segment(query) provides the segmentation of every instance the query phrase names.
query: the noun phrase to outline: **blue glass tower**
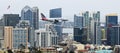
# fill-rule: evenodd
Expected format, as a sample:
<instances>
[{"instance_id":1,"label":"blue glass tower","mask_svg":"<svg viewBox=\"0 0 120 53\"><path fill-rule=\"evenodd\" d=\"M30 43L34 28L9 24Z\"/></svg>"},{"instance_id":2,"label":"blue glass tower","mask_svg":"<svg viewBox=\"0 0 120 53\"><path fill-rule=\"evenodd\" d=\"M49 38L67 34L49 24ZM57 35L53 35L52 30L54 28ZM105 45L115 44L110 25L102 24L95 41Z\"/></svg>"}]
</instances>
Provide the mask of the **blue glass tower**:
<instances>
[{"instance_id":1,"label":"blue glass tower","mask_svg":"<svg viewBox=\"0 0 120 53\"><path fill-rule=\"evenodd\" d=\"M51 9L50 12L50 18L61 18L62 16L62 9L60 8L54 8L56 9Z\"/></svg>"},{"instance_id":2,"label":"blue glass tower","mask_svg":"<svg viewBox=\"0 0 120 53\"><path fill-rule=\"evenodd\" d=\"M33 16L32 9L28 6L26 6L22 9L21 14L21 20L29 20L30 22L30 26L33 27Z\"/></svg>"},{"instance_id":3,"label":"blue glass tower","mask_svg":"<svg viewBox=\"0 0 120 53\"><path fill-rule=\"evenodd\" d=\"M83 27L82 29L83 25L83 17L81 16L74 15L74 40L78 42L82 42L81 43L85 42L83 39L82 32L83 34Z\"/></svg>"}]
</instances>

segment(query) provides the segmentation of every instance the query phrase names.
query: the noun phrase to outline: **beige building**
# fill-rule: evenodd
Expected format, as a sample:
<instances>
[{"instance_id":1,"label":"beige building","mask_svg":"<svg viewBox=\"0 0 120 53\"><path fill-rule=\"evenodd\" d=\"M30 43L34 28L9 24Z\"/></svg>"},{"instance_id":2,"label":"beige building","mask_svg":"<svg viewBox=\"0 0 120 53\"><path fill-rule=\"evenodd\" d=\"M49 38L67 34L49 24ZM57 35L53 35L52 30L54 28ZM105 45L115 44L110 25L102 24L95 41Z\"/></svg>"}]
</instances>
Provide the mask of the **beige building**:
<instances>
[{"instance_id":1,"label":"beige building","mask_svg":"<svg viewBox=\"0 0 120 53\"><path fill-rule=\"evenodd\" d=\"M13 40L12 35L13 27L11 26L5 26L4 29L4 48L10 47L8 48L12 49L12 44L13 46L12 38Z\"/></svg>"}]
</instances>

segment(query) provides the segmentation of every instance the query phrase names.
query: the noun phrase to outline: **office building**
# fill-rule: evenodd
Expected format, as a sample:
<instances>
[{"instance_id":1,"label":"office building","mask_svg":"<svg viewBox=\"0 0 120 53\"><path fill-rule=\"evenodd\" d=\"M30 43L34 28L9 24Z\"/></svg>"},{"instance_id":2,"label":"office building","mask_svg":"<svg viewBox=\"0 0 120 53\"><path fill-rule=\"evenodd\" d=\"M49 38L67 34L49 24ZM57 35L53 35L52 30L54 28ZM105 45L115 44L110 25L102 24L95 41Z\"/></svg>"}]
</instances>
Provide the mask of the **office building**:
<instances>
[{"instance_id":1,"label":"office building","mask_svg":"<svg viewBox=\"0 0 120 53\"><path fill-rule=\"evenodd\" d=\"M74 15L74 36L73 36L75 41L79 42L84 43L83 36L83 17L82 16Z\"/></svg>"},{"instance_id":2,"label":"office building","mask_svg":"<svg viewBox=\"0 0 120 53\"><path fill-rule=\"evenodd\" d=\"M115 35L110 33L112 33L112 29L111 31L113 25L114 26L118 25L118 18L117 14L109 14L107 15L106 16L106 33L107 37L106 35L107 39L107 43L108 45L112 45L112 41L111 41L113 36Z\"/></svg>"},{"instance_id":3,"label":"office building","mask_svg":"<svg viewBox=\"0 0 120 53\"><path fill-rule=\"evenodd\" d=\"M21 20L28 20L30 23L30 27L33 27L33 13L32 8L28 7L30 6L26 6L22 9L21 14Z\"/></svg>"},{"instance_id":4,"label":"office building","mask_svg":"<svg viewBox=\"0 0 120 53\"><path fill-rule=\"evenodd\" d=\"M1 22L2 20L4 24L2 25L7 26L11 26L15 27L18 22L19 24L19 21L21 18L20 19L19 14L4 14L2 19Z\"/></svg>"},{"instance_id":5,"label":"office building","mask_svg":"<svg viewBox=\"0 0 120 53\"><path fill-rule=\"evenodd\" d=\"M36 45L34 46L39 47L48 47L53 46L58 44L58 39L57 32L56 32L54 28L53 30L53 25L49 24L46 24L46 26L44 30L36 30L35 33L35 43Z\"/></svg>"},{"instance_id":6,"label":"office building","mask_svg":"<svg viewBox=\"0 0 120 53\"><path fill-rule=\"evenodd\" d=\"M91 31L90 27L91 29L90 22L91 20L89 19L91 19L89 11L86 11L82 13L83 19L83 34L85 35L83 35L85 38L86 39L85 42L89 43L90 41L90 36L91 38L90 33L90 29Z\"/></svg>"},{"instance_id":7,"label":"office building","mask_svg":"<svg viewBox=\"0 0 120 53\"><path fill-rule=\"evenodd\" d=\"M20 20L16 27L19 28L28 28L28 41L30 44L30 46L34 46L35 37L34 34L35 36L34 32L34 28L30 27L30 23L29 20Z\"/></svg>"},{"instance_id":8,"label":"office building","mask_svg":"<svg viewBox=\"0 0 120 53\"><path fill-rule=\"evenodd\" d=\"M59 18L57 17L61 18L62 16L62 9L60 8L54 8L56 9L51 9L50 12L50 18Z\"/></svg>"},{"instance_id":9,"label":"office building","mask_svg":"<svg viewBox=\"0 0 120 53\"><path fill-rule=\"evenodd\" d=\"M62 18L62 9L60 8L54 8L56 9L51 9L50 12L50 18ZM57 35L59 36L59 41L62 41L62 27L58 26L55 26L55 30L57 31ZM63 22L60 22L56 23L56 25L61 25L62 23Z\"/></svg>"},{"instance_id":10,"label":"office building","mask_svg":"<svg viewBox=\"0 0 120 53\"><path fill-rule=\"evenodd\" d=\"M32 8L28 6L26 6L22 9L21 14L21 18L23 21L24 19L26 24L25 24L26 25L22 27L27 27L28 28L28 41L32 47L33 46L34 46L35 35L34 37L35 32L34 31L38 29L39 29L39 11L38 7L34 7ZM20 25L24 25L24 23L24 21L23 22L22 20L23 24ZM29 21L26 21L27 19ZM29 25L29 24L30 24L31 25ZM27 25L28 25L28 26L27 26Z\"/></svg>"},{"instance_id":11,"label":"office building","mask_svg":"<svg viewBox=\"0 0 120 53\"><path fill-rule=\"evenodd\" d=\"M91 23L90 21L91 25L91 29L90 34L91 32L90 36L91 34L90 39L92 40L90 40L92 44L99 45L101 45L101 33L100 20L100 12L98 11L95 13L93 13L93 17L91 17Z\"/></svg>"},{"instance_id":12,"label":"office building","mask_svg":"<svg viewBox=\"0 0 120 53\"><path fill-rule=\"evenodd\" d=\"M13 40L12 38L13 42L13 48L16 49L21 48L21 45L25 47L23 48L28 48L28 29L26 28L14 28L13 31L13 38L12 36Z\"/></svg>"},{"instance_id":13,"label":"office building","mask_svg":"<svg viewBox=\"0 0 120 53\"><path fill-rule=\"evenodd\" d=\"M110 14L106 15L106 27L108 27L113 26L118 24L118 15L116 14Z\"/></svg>"},{"instance_id":14,"label":"office building","mask_svg":"<svg viewBox=\"0 0 120 53\"><path fill-rule=\"evenodd\" d=\"M28 6L26 6L22 9L21 14L21 19L24 20L29 20L30 24L30 28L31 27L36 30L37 29L39 28L39 11L38 7L34 7L32 8Z\"/></svg>"},{"instance_id":15,"label":"office building","mask_svg":"<svg viewBox=\"0 0 120 53\"><path fill-rule=\"evenodd\" d=\"M110 38L109 42L110 40L110 45L120 45L120 33L119 35L120 31L120 26L118 25L114 26L113 26L109 29L110 31L109 35L110 33L110 37L108 38Z\"/></svg>"},{"instance_id":16,"label":"office building","mask_svg":"<svg viewBox=\"0 0 120 53\"><path fill-rule=\"evenodd\" d=\"M34 7L32 8L33 14L33 21L35 31L37 29L39 29L39 11L38 7Z\"/></svg>"},{"instance_id":17,"label":"office building","mask_svg":"<svg viewBox=\"0 0 120 53\"><path fill-rule=\"evenodd\" d=\"M5 26L4 29L4 48L10 47L8 48L12 49L13 47L13 27L11 26Z\"/></svg>"},{"instance_id":18,"label":"office building","mask_svg":"<svg viewBox=\"0 0 120 53\"><path fill-rule=\"evenodd\" d=\"M101 33L100 20L100 11L95 12L97 13L93 13L93 18L95 19L96 25L96 43L97 45L101 45Z\"/></svg>"}]
</instances>

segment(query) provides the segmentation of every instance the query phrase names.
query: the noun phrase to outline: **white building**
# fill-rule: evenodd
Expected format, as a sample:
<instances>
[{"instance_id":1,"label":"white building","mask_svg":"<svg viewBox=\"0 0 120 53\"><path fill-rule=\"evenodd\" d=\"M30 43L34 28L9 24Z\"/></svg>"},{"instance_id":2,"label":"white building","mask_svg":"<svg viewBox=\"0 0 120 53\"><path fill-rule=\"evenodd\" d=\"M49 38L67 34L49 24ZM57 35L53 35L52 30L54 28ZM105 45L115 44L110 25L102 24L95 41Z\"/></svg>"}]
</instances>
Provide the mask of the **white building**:
<instances>
[{"instance_id":1,"label":"white building","mask_svg":"<svg viewBox=\"0 0 120 53\"><path fill-rule=\"evenodd\" d=\"M53 25L49 24L46 24L45 27L45 29L40 29L35 31L35 39L36 47L47 47L55 45L57 45L58 41L57 32L54 30Z\"/></svg>"}]
</instances>

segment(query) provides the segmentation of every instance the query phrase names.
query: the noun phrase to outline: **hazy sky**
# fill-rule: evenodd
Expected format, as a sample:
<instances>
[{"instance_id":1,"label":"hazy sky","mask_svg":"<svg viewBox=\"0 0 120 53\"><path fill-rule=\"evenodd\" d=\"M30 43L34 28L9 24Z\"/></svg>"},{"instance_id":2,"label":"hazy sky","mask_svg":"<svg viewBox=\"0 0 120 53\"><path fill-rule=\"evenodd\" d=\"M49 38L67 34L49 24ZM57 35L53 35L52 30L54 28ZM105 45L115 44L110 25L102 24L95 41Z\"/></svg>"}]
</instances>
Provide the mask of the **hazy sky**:
<instances>
[{"instance_id":1,"label":"hazy sky","mask_svg":"<svg viewBox=\"0 0 120 53\"><path fill-rule=\"evenodd\" d=\"M0 16L1 18L3 14L7 14L11 13L16 14L14 13L19 14L21 14L21 10L24 6L29 5L30 7L37 6L39 9L40 13L43 12L48 18L49 16L49 10L55 8L62 8L63 13L62 11L63 18L67 18L71 20L73 19L74 14L79 14L81 12L88 11L93 12L100 11L101 13L101 21L104 22L105 20L105 15L111 13L116 13L120 14L120 0L0 0ZM7 10L7 7L10 5L11 6L9 10Z\"/></svg>"}]
</instances>

